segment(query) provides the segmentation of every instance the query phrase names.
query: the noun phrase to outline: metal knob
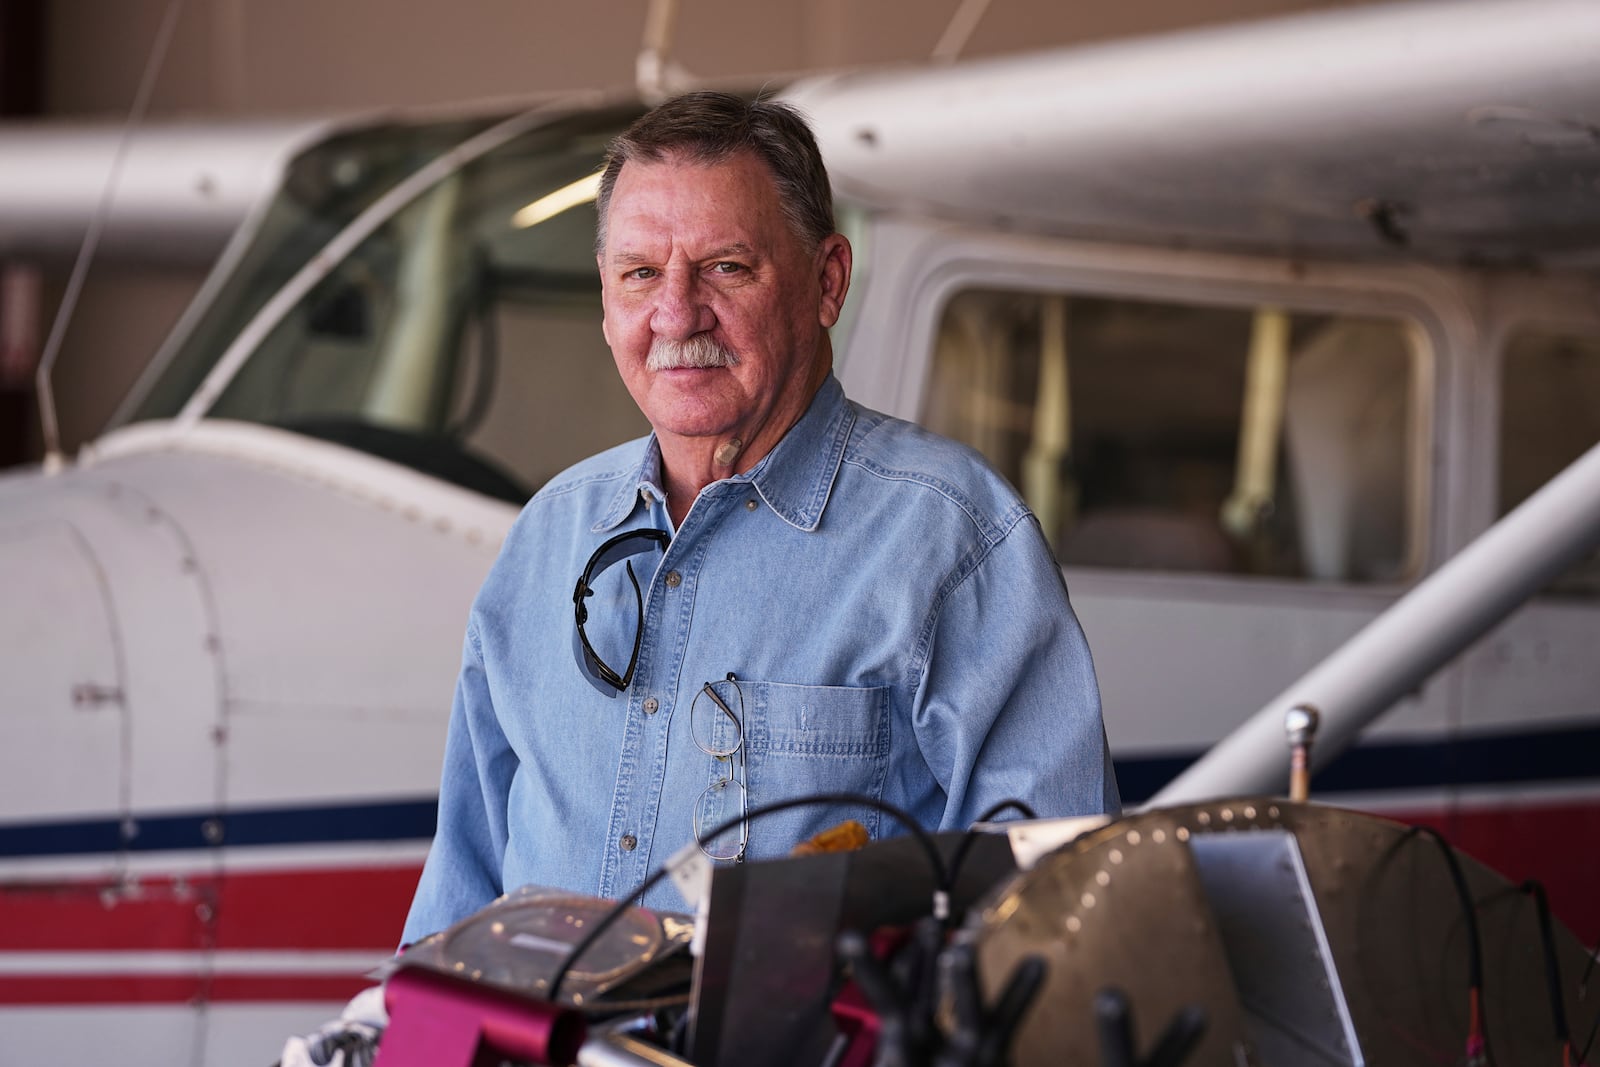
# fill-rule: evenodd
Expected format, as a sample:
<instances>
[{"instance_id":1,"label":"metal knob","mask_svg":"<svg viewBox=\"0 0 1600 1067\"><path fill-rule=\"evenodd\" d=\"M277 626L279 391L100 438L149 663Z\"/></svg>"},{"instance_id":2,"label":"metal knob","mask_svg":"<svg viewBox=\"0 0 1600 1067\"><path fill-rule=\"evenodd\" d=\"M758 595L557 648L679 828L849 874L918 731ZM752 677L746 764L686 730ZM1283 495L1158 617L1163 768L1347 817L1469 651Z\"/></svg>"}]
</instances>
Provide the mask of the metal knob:
<instances>
[{"instance_id":1,"label":"metal knob","mask_svg":"<svg viewBox=\"0 0 1600 1067\"><path fill-rule=\"evenodd\" d=\"M1304 803L1309 797L1309 752L1320 718L1318 710L1310 704L1300 704L1289 709L1285 716L1285 730L1290 750L1289 800Z\"/></svg>"}]
</instances>

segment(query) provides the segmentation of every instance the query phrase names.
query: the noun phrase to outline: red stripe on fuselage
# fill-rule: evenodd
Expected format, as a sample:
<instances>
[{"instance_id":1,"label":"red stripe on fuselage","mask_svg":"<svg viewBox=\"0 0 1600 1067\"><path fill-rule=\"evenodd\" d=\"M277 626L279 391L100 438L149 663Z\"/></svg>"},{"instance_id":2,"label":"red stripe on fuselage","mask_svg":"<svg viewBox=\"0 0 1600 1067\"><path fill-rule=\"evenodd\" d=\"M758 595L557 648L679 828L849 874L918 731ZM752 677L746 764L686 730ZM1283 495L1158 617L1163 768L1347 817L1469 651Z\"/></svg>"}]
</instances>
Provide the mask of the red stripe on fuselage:
<instances>
[{"instance_id":1,"label":"red stripe on fuselage","mask_svg":"<svg viewBox=\"0 0 1600 1067\"><path fill-rule=\"evenodd\" d=\"M391 950L396 946L421 866L410 864L381 867L230 873L219 876L143 876L118 882L102 879L0 885L0 951L264 949Z\"/></svg>"},{"instance_id":2,"label":"red stripe on fuselage","mask_svg":"<svg viewBox=\"0 0 1600 1067\"><path fill-rule=\"evenodd\" d=\"M212 976L134 975L100 976L24 975L0 977L0 1006L118 1005L263 1002L345 1002L374 982L361 976L300 975L251 975L221 974Z\"/></svg>"}]
</instances>

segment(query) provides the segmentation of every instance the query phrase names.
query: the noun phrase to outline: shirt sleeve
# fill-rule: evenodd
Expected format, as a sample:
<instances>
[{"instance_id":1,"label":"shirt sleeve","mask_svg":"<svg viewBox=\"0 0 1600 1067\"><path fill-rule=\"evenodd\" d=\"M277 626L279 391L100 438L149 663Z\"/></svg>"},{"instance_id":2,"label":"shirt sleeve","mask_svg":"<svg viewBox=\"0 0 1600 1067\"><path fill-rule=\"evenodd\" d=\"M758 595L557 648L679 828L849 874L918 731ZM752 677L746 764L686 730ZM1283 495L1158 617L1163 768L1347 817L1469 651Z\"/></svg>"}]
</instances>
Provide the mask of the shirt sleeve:
<instances>
[{"instance_id":1,"label":"shirt sleeve","mask_svg":"<svg viewBox=\"0 0 1600 1067\"><path fill-rule=\"evenodd\" d=\"M918 744L931 772L946 794L940 829L964 829L994 805L1019 799L1041 817L1120 812L1120 800L1105 735L1098 689L1088 644L1069 602L1062 574L1032 514L1026 512L959 580L931 618L921 684L914 697L913 718Z\"/></svg>"},{"instance_id":2,"label":"shirt sleeve","mask_svg":"<svg viewBox=\"0 0 1600 1067\"><path fill-rule=\"evenodd\" d=\"M402 945L409 945L483 908L502 894L502 863L507 844L507 801L517 761L497 721L486 680L476 630L469 625L448 728L439 799L437 828L402 935Z\"/></svg>"}]
</instances>

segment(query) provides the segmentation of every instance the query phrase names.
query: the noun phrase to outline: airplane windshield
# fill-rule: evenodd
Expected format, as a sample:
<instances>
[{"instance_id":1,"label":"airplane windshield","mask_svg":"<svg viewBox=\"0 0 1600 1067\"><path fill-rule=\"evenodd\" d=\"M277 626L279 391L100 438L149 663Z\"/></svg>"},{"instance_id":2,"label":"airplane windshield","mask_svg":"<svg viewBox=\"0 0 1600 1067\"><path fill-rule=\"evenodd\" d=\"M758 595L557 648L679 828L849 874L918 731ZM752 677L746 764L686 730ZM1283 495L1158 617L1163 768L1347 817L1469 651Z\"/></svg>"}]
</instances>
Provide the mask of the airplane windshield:
<instances>
[{"instance_id":1,"label":"airplane windshield","mask_svg":"<svg viewBox=\"0 0 1600 1067\"><path fill-rule=\"evenodd\" d=\"M204 415L266 424L364 450L491 495L519 502L571 461L648 430L616 376L600 332L599 283L593 255L594 178L606 144L635 114L620 109L571 115L539 126L454 172L402 207L328 271L258 344ZM300 158L239 271L172 355L134 410L133 420L174 418L184 408L241 328L325 244L395 183L486 125L455 124L373 130L320 145Z\"/></svg>"}]
</instances>

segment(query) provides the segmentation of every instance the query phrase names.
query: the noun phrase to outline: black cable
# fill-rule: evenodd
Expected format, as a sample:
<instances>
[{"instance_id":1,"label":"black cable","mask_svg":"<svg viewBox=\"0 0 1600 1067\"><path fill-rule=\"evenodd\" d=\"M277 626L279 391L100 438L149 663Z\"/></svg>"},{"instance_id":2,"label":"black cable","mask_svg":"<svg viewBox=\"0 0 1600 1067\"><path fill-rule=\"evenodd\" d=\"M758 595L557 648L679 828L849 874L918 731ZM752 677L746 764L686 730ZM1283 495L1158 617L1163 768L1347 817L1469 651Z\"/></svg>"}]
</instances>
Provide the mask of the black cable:
<instances>
[{"instance_id":1,"label":"black cable","mask_svg":"<svg viewBox=\"0 0 1600 1067\"><path fill-rule=\"evenodd\" d=\"M1039 818L1036 812L1028 805L1019 799L1011 798L999 802L984 811L974 823L982 823L991 821L1009 810L1016 810L1025 820L1033 820Z\"/></svg>"},{"instance_id":2,"label":"black cable","mask_svg":"<svg viewBox=\"0 0 1600 1067\"><path fill-rule=\"evenodd\" d=\"M954 850L949 867L949 889L953 891L968 854L979 835L970 826ZM1008 810L1017 810L1025 820L1039 818L1032 808L1022 801L1014 798L1001 801L991 807L978 816L973 825L989 822Z\"/></svg>"},{"instance_id":3,"label":"black cable","mask_svg":"<svg viewBox=\"0 0 1600 1067\"><path fill-rule=\"evenodd\" d=\"M1439 848L1445 860L1458 900L1462 916L1467 928L1469 956L1468 965L1468 981L1472 988L1482 990L1482 971L1481 944L1475 906L1453 847L1448 842L1437 830L1426 826L1412 826L1406 831L1406 836L1422 835L1431 838Z\"/></svg>"},{"instance_id":4,"label":"black cable","mask_svg":"<svg viewBox=\"0 0 1600 1067\"><path fill-rule=\"evenodd\" d=\"M778 801L750 810L743 815L727 820L703 836L703 840L712 840L745 822L796 807L847 804L870 807L894 818L914 836L927 856L938 894L948 895L950 886L948 874L931 835L906 811L875 798L855 793L829 793ZM667 875L669 868L661 865L633 891L620 898L612 908L592 924L588 932L570 949L551 978L547 999L552 1003L556 1002L562 982L583 953L640 897Z\"/></svg>"},{"instance_id":5,"label":"black cable","mask_svg":"<svg viewBox=\"0 0 1600 1067\"><path fill-rule=\"evenodd\" d=\"M1555 1037L1559 1046L1570 1051L1570 1034L1566 1018L1559 964L1554 943L1549 906L1544 886L1536 880L1526 880L1519 887L1522 892L1533 896L1537 910L1545 968L1545 975Z\"/></svg>"},{"instance_id":6,"label":"black cable","mask_svg":"<svg viewBox=\"0 0 1600 1067\"><path fill-rule=\"evenodd\" d=\"M1487 1039L1481 1016L1482 974L1481 941L1475 906L1454 849L1438 831L1426 826L1410 826L1400 840L1417 835L1428 836L1437 845L1446 863L1456 894L1461 915L1466 927L1468 940L1469 1031L1467 1040L1469 1057L1475 1053L1475 1045L1481 1043L1484 1054L1488 1057Z\"/></svg>"},{"instance_id":7,"label":"black cable","mask_svg":"<svg viewBox=\"0 0 1600 1067\"><path fill-rule=\"evenodd\" d=\"M575 943L564 958L552 977L547 997L552 1004L556 1003L560 987L564 979L579 958L632 904L633 899L641 896L668 874L669 868L661 865L630 894L621 898L603 915L591 925L589 931Z\"/></svg>"},{"instance_id":8,"label":"black cable","mask_svg":"<svg viewBox=\"0 0 1600 1067\"><path fill-rule=\"evenodd\" d=\"M1596 964L1596 959L1600 957L1600 941L1590 951L1588 961L1579 984L1581 997L1586 992L1587 984ZM1597 1036L1600 1032L1600 1015L1597 1016L1578 1057L1579 1064L1587 1062L1589 1052Z\"/></svg>"}]
</instances>

